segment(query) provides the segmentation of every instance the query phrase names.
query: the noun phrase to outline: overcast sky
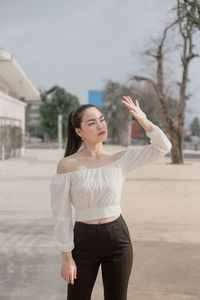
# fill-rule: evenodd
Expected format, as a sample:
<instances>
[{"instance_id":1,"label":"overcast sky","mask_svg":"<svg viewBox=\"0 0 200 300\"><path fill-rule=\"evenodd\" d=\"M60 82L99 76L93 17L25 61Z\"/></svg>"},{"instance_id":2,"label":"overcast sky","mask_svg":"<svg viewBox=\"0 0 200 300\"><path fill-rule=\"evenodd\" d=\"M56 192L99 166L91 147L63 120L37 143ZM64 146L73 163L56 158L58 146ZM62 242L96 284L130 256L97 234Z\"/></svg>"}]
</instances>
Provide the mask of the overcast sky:
<instances>
[{"instance_id":1,"label":"overcast sky","mask_svg":"<svg viewBox=\"0 0 200 300\"><path fill-rule=\"evenodd\" d=\"M18 1L0 0L0 47L14 54L21 65L34 84L39 88L48 89L57 84L78 97L81 104L88 102L88 90L93 89L101 90L104 86L106 80L111 79L125 84L131 74L139 74L141 61L132 52L142 50L150 34L155 36L163 27L167 19L167 12L176 4L176 0L145 0L141 1L135 0L46 0L22 0ZM186 122L196 116L200 117L200 83L199 78L200 60L196 59L191 65L189 76L191 80L189 90L193 95L187 106Z\"/></svg>"}]
</instances>

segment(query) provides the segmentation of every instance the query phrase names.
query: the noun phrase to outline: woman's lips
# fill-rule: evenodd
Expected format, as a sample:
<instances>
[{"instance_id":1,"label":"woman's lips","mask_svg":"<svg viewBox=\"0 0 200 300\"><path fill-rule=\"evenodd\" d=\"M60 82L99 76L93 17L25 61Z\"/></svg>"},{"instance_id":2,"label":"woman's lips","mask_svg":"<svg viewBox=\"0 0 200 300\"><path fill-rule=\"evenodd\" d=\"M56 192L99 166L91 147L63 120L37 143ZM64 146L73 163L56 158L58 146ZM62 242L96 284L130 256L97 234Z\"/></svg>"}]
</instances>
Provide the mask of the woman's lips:
<instances>
[{"instance_id":1,"label":"woman's lips","mask_svg":"<svg viewBox=\"0 0 200 300\"><path fill-rule=\"evenodd\" d=\"M105 134L105 131L102 132L97 135L99 135Z\"/></svg>"}]
</instances>

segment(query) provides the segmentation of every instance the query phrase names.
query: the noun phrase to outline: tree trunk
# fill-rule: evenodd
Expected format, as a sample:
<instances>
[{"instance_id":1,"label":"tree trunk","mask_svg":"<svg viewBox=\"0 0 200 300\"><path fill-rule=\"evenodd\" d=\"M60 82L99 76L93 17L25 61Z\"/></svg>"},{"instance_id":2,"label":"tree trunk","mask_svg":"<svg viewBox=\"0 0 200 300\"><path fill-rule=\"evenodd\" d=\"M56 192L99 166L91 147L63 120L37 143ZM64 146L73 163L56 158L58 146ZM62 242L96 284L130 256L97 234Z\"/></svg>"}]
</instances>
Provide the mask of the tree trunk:
<instances>
[{"instance_id":1,"label":"tree trunk","mask_svg":"<svg viewBox=\"0 0 200 300\"><path fill-rule=\"evenodd\" d=\"M172 144L171 155L172 160L172 164L184 164L183 157L183 135L178 128L174 129L175 128L170 128L169 133L170 131L170 140Z\"/></svg>"}]
</instances>

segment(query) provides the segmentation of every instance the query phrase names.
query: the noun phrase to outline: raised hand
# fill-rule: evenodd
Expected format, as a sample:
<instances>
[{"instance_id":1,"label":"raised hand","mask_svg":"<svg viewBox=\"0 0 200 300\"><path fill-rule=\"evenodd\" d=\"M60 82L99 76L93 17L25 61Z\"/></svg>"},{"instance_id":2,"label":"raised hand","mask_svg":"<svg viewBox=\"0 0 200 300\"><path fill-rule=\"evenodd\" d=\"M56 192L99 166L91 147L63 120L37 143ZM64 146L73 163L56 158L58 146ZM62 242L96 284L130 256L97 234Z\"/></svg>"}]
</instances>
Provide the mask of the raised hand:
<instances>
[{"instance_id":1,"label":"raised hand","mask_svg":"<svg viewBox=\"0 0 200 300\"><path fill-rule=\"evenodd\" d=\"M122 100L122 103L127 106L130 110L130 112L138 121L146 119L146 115L141 109L139 105L139 104L138 100L134 101L137 103L135 104L129 96L124 96L122 97L126 100Z\"/></svg>"}]
</instances>

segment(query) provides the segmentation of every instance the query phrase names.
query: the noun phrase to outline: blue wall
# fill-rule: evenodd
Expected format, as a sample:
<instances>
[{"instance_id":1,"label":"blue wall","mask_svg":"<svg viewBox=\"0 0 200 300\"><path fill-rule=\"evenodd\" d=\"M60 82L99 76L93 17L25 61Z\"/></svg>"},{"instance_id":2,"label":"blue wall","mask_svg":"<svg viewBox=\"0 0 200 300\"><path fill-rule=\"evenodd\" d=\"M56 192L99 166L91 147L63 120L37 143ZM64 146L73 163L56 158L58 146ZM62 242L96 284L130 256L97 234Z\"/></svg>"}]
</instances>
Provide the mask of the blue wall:
<instances>
[{"instance_id":1,"label":"blue wall","mask_svg":"<svg viewBox=\"0 0 200 300\"><path fill-rule=\"evenodd\" d=\"M89 90L88 95L88 103L91 104L95 105L101 109L103 105L103 100L102 102L103 96L103 92L94 90Z\"/></svg>"}]
</instances>

